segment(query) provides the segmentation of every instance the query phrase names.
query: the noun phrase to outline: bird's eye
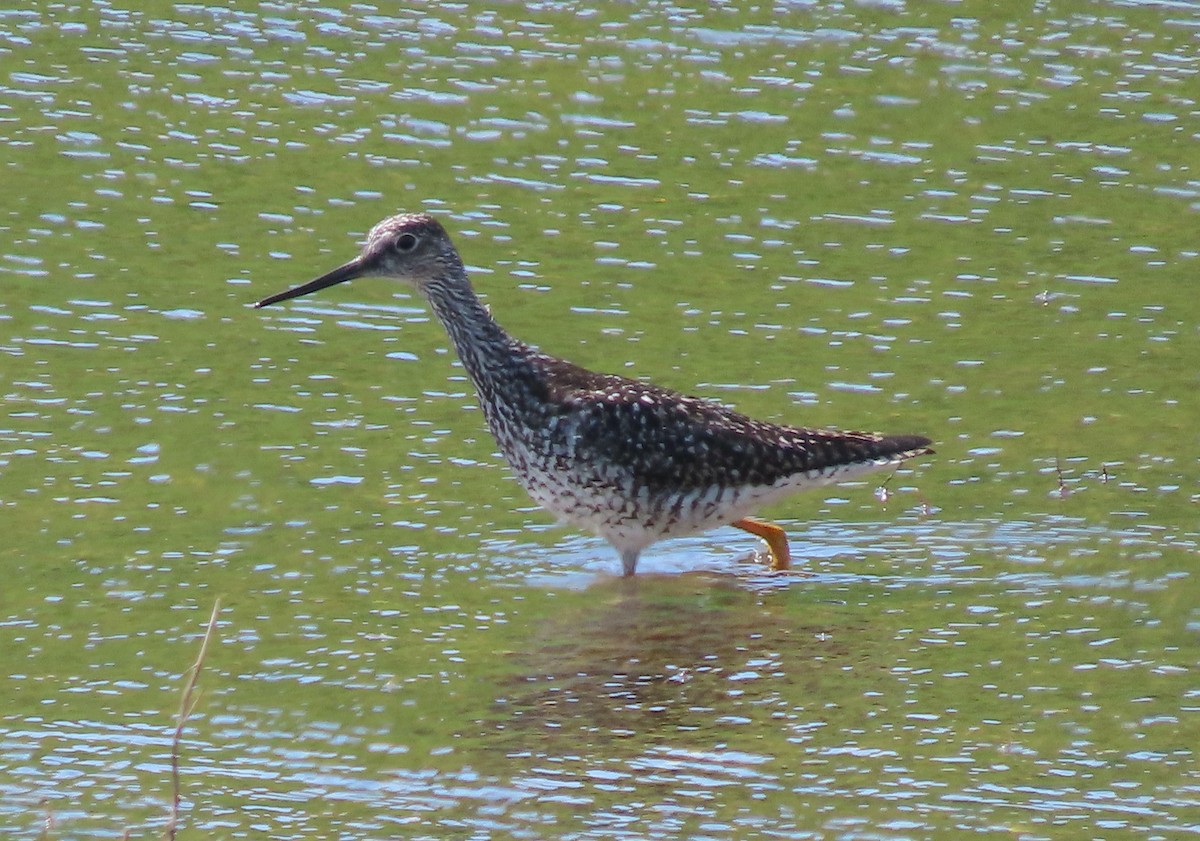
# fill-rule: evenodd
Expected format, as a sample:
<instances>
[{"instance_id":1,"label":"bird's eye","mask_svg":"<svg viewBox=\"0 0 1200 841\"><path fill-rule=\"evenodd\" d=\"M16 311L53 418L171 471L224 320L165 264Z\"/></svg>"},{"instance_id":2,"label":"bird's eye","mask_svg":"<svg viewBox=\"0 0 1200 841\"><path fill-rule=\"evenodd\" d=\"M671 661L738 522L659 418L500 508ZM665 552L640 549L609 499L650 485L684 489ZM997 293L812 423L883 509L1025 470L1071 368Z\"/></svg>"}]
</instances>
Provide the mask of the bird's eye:
<instances>
[{"instance_id":1,"label":"bird's eye","mask_svg":"<svg viewBox=\"0 0 1200 841\"><path fill-rule=\"evenodd\" d=\"M413 234L405 233L400 236L396 242L397 249L402 252L410 252L416 247L418 240Z\"/></svg>"}]
</instances>

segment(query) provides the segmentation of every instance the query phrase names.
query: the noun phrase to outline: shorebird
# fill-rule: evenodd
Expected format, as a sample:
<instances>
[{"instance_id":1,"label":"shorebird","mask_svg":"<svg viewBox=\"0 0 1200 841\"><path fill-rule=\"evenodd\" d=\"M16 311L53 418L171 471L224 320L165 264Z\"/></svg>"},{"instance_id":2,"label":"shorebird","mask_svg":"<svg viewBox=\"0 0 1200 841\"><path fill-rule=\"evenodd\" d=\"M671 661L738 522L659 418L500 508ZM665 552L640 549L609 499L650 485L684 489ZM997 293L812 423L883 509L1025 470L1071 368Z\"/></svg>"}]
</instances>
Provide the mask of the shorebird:
<instances>
[{"instance_id":1,"label":"shorebird","mask_svg":"<svg viewBox=\"0 0 1200 841\"><path fill-rule=\"evenodd\" d=\"M624 576L634 576L641 551L660 540L731 524L765 540L771 570L786 570L791 564L786 532L778 525L749 517L752 511L801 490L840 481L932 452L929 438L917 435L887 435L796 427L755 420L715 402L616 375L593 372L542 352L505 332L476 295L459 254L441 223L426 213L405 213L386 218L372 228L359 256L312 281L257 301L260 308L359 278L378 277L405 281L419 292L442 323L476 391L488 427L517 479L535 501L565 522L598 533L620 553Z\"/></svg>"}]
</instances>

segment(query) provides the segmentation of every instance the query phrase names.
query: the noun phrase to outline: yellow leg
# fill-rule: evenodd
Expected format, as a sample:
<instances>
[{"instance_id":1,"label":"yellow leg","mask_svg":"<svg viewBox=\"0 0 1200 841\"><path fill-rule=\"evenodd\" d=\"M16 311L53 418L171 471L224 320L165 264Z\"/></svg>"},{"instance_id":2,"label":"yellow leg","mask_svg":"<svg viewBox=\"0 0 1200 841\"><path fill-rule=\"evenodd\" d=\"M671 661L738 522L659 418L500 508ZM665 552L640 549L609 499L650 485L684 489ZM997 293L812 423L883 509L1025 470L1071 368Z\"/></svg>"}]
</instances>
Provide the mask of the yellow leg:
<instances>
[{"instance_id":1,"label":"yellow leg","mask_svg":"<svg viewBox=\"0 0 1200 841\"><path fill-rule=\"evenodd\" d=\"M772 571L790 570L790 553L785 531L779 526L771 523L750 518L744 518L730 524L759 537L767 543L771 558L770 567Z\"/></svg>"}]
</instances>

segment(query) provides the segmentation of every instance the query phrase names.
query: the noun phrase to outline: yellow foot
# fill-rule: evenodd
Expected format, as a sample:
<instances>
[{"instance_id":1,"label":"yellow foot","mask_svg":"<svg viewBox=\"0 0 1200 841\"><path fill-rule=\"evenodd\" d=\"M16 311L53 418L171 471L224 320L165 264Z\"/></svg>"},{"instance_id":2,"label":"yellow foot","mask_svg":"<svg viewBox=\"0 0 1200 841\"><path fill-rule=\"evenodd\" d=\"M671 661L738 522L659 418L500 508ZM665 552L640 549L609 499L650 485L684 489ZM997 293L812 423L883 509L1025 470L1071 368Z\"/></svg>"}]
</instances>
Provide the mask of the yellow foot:
<instances>
[{"instance_id":1,"label":"yellow foot","mask_svg":"<svg viewBox=\"0 0 1200 841\"><path fill-rule=\"evenodd\" d=\"M775 524L750 518L744 518L730 524L765 540L768 547L770 558L769 569L774 572L789 570L791 566L790 553L786 533L782 528Z\"/></svg>"}]
</instances>

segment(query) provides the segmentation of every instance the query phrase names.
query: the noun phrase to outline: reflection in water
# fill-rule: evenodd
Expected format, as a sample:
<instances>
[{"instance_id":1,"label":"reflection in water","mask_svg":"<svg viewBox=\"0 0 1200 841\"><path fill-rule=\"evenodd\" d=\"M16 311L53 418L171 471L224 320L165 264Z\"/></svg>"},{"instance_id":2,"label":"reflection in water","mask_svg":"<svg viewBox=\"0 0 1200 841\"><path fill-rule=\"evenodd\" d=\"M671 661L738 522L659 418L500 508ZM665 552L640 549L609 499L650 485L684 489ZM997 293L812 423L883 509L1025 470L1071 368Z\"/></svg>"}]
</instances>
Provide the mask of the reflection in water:
<instances>
[{"instance_id":1,"label":"reflection in water","mask_svg":"<svg viewBox=\"0 0 1200 841\"><path fill-rule=\"evenodd\" d=\"M302 837L327 837L347 827L382 838L396 826L445 838L469 828L482 835L551 838L557 825L597 833L616 827L636 837L789 832L798 825L870 827L912 808L914 832L930 838L945 824L994 829L1039 813L1057 821L1069 802L1073 821L1179 824L1172 810L1189 796L1183 783L1154 798L1148 787L1195 764L1184 730L1195 699L1193 650L1168 608L1188 577L1141 583L1078 574L1111 543L1127 546L1148 569L1176 567L1184 556L1163 545L1150 557L1155 530L1091 531L1061 520L990 527L922 525L913 537L931 550L923 557L863 555L870 531L842 536L846 572L780 581L711 573L600 579L583 590L478 586L472 599L439 604L427 593L363 593L339 599L328 575L297 579L286 593L241 595L227 617L230 624L203 680L207 694L185 737L183 775L186 827L222 838L244 825ZM178 671L145 665L145 681L74 681L54 692L58 677L10 676L16 702L40 695L35 711L0 718L1 816L20 838L35 838L45 812L55 821L49 838L120 837L125 830L161 826L168 788L169 725L178 699ZM4 626L40 649L21 669L64 660L78 644L68 627L30 621ZM149 644L145 635L103 641L89 633L88 656L107 671ZM136 597L122 623L170 626L170 615L147 615L161 600ZM194 616L175 658L182 669L195 650ZM1003 553L1037 544L1042 554L1016 564ZM86 630L104 608L98 604L73 611ZM853 575L850 568L886 569L890 560L896 575ZM290 623L274 624L290 603L297 609Z\"/></svg>"},{"instance_id":2,"label":"reflection in water","mask_svg":"<svg viewBox=\"0 0 1200 841\"><path fill-rule=\"evenodd\" d=\"M783 679L781 653L786 651L791 670L807 661L842 656L847 644L820 625L797 625L795 619L772 606L772 595L749 590L735 576L700 573L646 578L637 581L601 580L588 589L584 605L546 621L530 638L528 649L514 655L514 672L497 699L499 716L493 722L498 729L524 733L531 729L585 742L598 735L653 738L668 730L698 730L719 727L724 720L745 716L743 697L759 678Z\"/></svg>"}]
</instances>

